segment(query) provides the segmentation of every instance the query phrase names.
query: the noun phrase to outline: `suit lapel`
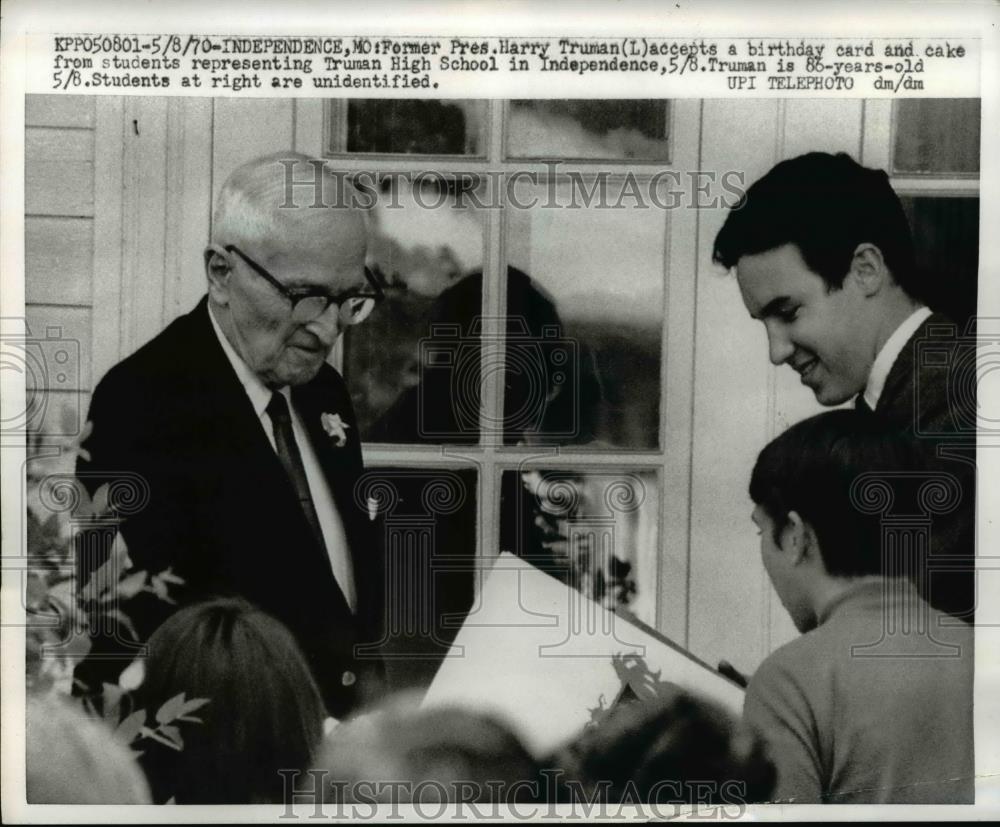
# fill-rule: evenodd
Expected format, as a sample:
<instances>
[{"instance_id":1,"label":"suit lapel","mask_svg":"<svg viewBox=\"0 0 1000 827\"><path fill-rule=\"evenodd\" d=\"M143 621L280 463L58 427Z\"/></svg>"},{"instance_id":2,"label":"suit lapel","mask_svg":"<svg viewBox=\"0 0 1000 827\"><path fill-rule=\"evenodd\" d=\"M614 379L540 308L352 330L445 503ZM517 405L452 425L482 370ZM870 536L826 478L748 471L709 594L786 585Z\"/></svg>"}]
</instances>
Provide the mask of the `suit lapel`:
<instances>
[{"instance_id":1,"label":"suit lapel","mask_svg":"<svg viewBox=\"0 0 1000 827\"><path fill-rule=\"evenodd\" d=\"M284 472L249 398L220 344L208 316L207 299L194 311L200 314L194 331L199 345L196 352L202 355L198 359L200 386L198 390L200 403L203 407L203 421L209 424L205 431L211 431L216 441L216 450L225 452L230 460L231 476L236 473L243 474L250 468L258 467L257 483L271 489L270 494L283 490ZM226 416L220 416L219 411L226 411ZM270 485L265 481L275 481Z\"/></svg>"},{"instance_id":2,"label":"suit lapel","mask_svg":"<svg viewBox=\"0 0 1000 827\"><path fill-rule=\"evenodd\" d=\"M908 428L914 428L916 424L915 419L920 407L927 407L925 399L919 406L916 397L916 343L926 337L929 325L951 324L949 320L941 314L936 313L926 318L903 347L888 374L876 408L877 412L891 421ZM933 392L935 388L921 388L921 393Z\"/></svg>"},{"instance_id":3,"label":"suit lapel","mask_svg":"<svg viewBox=\"0 0 1000 827\"><path fill-rule=\"evenodd\" d=\"M263 532L274 533L286 548L301 547L317 558L315 570L328 573L338 615L350 616L350 610L325 557L325 550L317 546L308 527L291 483L244 388L222 348L208 317L207 300L194 311L199 314L192 337L202 357L198 360L201 403L204 407L204 421L212 424L205 430L213 434L212 443L205 448L219 454L222 485L229 494L245 501L244 513L271 523L260 527ZM319 454L321 442L309 425L309 437ZM303 410L303 421L319 420ZM298 395L293 390L293 397L299 406ZM257 565L269 565L271 561L262 561ZM325 471L328 463L320 459ZM219 416L219 411L226 411L226 416Z\"/></svg>"}]
</instances>

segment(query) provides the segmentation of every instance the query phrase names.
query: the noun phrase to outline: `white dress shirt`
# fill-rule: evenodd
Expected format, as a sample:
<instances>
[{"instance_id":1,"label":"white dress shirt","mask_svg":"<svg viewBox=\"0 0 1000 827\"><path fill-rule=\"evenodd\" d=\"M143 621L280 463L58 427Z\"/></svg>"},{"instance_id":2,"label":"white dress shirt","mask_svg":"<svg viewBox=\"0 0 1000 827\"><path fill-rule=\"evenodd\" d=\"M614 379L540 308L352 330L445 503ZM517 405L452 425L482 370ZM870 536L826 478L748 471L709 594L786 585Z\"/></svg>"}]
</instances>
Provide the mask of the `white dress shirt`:
<instances>
[{"instance_id":1,"label":"white dress shirt","mask_svg":"<svg viewBox=\"0 0 1000 827\"><path fill-rule=\"evenodd\" d=\"M913 312L907 319L902 322L884 344L873 363L863 396L866 403L874 412L882 393L887 377L905 345L921 325L933 312L926 306L922 306Z\"/></svg>"},{"instance_id":2,"label":"white dress shirt","mask_svg":"<svg viewBox=\"0 0 1000 827\"><path fill-rule=\"evenodd\" d=\"M298 447L333 573L351 610L356 611L356 592L352 565L345 530L330 488L297 410L292 401L290 388L286 386L277 391L285 397L289 407L294 438ZM209 314L212 326L224 352L244 388L271 446L277 451L271 418L266 410L273 393L247 365L230 343L216 321L209 304Z\"/></svg>"}]
</instances>

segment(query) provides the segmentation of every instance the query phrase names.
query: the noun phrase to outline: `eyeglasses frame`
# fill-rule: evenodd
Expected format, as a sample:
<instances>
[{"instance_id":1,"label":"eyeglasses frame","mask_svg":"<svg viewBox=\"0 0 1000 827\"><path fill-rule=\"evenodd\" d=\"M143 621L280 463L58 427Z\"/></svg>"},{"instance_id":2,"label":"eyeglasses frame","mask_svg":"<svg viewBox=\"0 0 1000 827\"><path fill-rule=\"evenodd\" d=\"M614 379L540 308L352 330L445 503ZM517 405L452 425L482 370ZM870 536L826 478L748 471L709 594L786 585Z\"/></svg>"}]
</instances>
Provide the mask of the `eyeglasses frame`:
<instances>
[{"instance_id":1,"label":"eyeglasses frame","mask_svg":"<svg viewBox=\"0 0 1000 827\"><path fill-rule=\"evenodd\" d=\"M296 305L301 301L308 298L320 297L326 300L326 307L314 318L318 318L327 312L332 304L336 304L339 310L347 300L354 298L374 299L376 305L385 299L385 292L367 265L363 269L365 279L373 289L374 293L365 292L356 288L332 295L320 289L309 289L299 292L293 291L279 281L265 268L235 245L229 244L222 248L228 253L237 255L255 272L269 283L284 297L290 302L290 314L294 314Z\"/></svg>"}]
</instances>

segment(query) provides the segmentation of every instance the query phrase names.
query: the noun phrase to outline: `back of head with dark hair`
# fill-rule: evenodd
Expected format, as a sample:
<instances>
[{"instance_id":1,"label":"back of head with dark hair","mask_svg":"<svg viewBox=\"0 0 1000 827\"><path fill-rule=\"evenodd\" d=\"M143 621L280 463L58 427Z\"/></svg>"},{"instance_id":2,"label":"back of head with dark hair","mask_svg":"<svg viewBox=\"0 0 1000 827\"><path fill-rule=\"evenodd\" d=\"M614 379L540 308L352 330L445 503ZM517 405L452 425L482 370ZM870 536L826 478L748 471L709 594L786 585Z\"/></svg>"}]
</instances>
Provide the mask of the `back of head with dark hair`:
<instances>
[{"instance_id":1,"label":"back of head with dark hair","mask_svg":"<svg viewBox=\"0 0 1000 827\"><path fill-rule=\"evenodd\" d=\"M769 251L790 243L797 245L807 266L823 278L830 289L839 289L849 269L854 252L859 244L867 242L878 247L897 284L914 299L922 299L917 288L912 236L904 210L884 171L863 167L845 153L832 154L813 152L779 163L749 188L743 198L730 212L714 243L713 260L728 268L735 267L741 257Z\"/></svg>"},{"instance_id":2,"label":"back of head with dark hair","mask_svg":"<svg viewBox=\"0 0 1000 827\"><path fill-rule=\"evenodd\" d=\"M775 525L775 541L786 524L788 514L794 510L815 532L825 567L829 575L845 577L882 574L882 515L862 507L863 492L851 489L860 474L869 474L877 485L890 490L899 507L919 484L927 480L918 473L925 469L919 451L910 438L871 415L853 410L836 410L813 416L790 427L761 450L752 473L749 489L752 500L763 508Z\"/></svg>"},{"instance_id":3,"label":"back of head with dark hair","mask_svg":"<svg viewBox=\"0 0 1000 827\"><path fill-rule=\"evenodd\" d=\"M768 800L775 781L775 772L762 742L723 709L663 682L654 698L620 704L548 760L560 773L559 800L572 802L584 798L615 802L639 799L660 804L750 803Z\"/></svg>"},{"instance_id":4,"label":"back of head with dark hair","mask_svg":"<svg viewBox=\"0 0 1000 827\"><path fill-rule=\"evenodd\" d=\"M203 722L183 725L184 749L178 753L154 744L142 759L157 802L174 797L177 803L255 803L282 800L282 779L276 770L308 767L322 738L325 709L318 689L294 637L281 623L240 598L222 598L185 607L170 617L150 638L145 677L137 698L151 716L162 703L182 691L190 698L207 698L210 702L195 713Z\"/></svg>"}]
</instances>

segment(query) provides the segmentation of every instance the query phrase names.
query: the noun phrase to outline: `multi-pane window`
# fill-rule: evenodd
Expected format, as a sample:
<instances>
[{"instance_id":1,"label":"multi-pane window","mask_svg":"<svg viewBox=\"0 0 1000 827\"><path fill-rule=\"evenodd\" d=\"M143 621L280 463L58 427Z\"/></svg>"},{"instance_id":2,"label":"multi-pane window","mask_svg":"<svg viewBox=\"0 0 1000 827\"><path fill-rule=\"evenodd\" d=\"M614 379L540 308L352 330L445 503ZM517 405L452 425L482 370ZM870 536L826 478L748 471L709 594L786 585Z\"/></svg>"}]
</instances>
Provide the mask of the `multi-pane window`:
<instances>
[{"instance_id":1,"label":"multi-pane window","mask_svg":"<svg viewBox=\"0 0 1000 827\"><path fill-rule=\"evenodd\" d=\"M655 625L663 489L662 372L670 212L627 200L610 209L625 174L655 190L651 176L669 165L674 144L668 101L446 101L350 100L327 103L324 145L346 168L378 173L357 178L373 200L370 263L386 285L387 301L371 319L346 334L342 358L366 447L367 478L384 484L399 517L399 537L386 535L401 571L426 570L433 639L422 654L432 663L473 601L480 570L501 550L524 556L596 601ZM438 507L424 492L437 481L446 489L458 471L464 486L459 506ZM402 660L416 644L411 627L397 629ZM422 541L414 539L417 524L426 528Z\"/></svg>"},{"instance_id":2,"label":"multi-pane window","mask_svg":"<svg viewBox=\"0 0 1000 827\"><path fill-rule=\"evenodd\" d=\"M412 684L429 676L477 593L479 572L502 550L527 557L598 602L626 611L688 643L692 601L711 599L693 592L689 525L685 522L693 497L686 471L698 441L687 418L695 389L691 362L695 285L707 244L698 210L645 208L618 196L629 185L656 192L662 173L698 170L701 152L718 138L701 132L701 101L470 100L438 101L332 100L325 107L323 146L338 168L356 172L373 201L371 263L386 285L388 300L366 324L348 331L340 356L359 417L369 473L394 493L390 545L407 577L429 570L424 603L432 617L397 623L402 664L417 644L413 628L432 628L425 670L399 667ZM932 306L963 322L974 313L977 280L979 100L865 100L860 161L888 171L912 223L922 283ZM427 487L458 499L429 497Z\"/></svg>"},{"instance_id":3,"label":"multi-pane window","mask_svg":"<svg viewBox=\"0 0 1000 827\"><path fill-rule=\"evenodd\" d=\"M932 308L946 313L963 326L976 311L979 227L980 99L904 99L893 103L893 125L891 149L891 173L894 185L900 195L913 231L920 287Z\"/></svg>"}]
</instances>

